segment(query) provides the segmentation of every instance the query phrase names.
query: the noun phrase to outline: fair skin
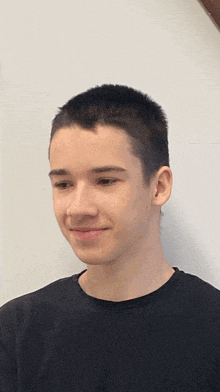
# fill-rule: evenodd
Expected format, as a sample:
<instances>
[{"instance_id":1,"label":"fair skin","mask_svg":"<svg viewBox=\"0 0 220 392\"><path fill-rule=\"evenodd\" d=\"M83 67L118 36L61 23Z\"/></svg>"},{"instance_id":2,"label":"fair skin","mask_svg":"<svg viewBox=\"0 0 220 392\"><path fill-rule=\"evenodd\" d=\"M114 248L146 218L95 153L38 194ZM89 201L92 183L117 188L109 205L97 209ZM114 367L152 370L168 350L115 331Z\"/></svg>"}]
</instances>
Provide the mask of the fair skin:
<instances>
[{"instance_id":1,"label":"fair skin","mask_svg":"<svg viewBox=\"0 0 220 392\"><path fill-rule=\"evenodd\" d=\"M82 129L78 126L62 128L55 134L51 143L50 152L51 181L53 189L54 212L61 230L78 258L87 265L87 270L79 279L79 283L84 291L89 295L101 299L111 301L123 301L146 295L158 289L168 281L174 272L165 257L160 242L159 223L161 206L165 204L170 197L172 186L172 173L169 167L165 166L161 167L151 181L149 186L144 185L143 181L141 163L130 151L129 137L125 131L111 126L97 125L94 131ZM105 228L98 237L86 241L77 237L74 232L75 228ZM94 168L113 165L125 170L95 172L91 172Z\"/></svg>"}]
</instances>

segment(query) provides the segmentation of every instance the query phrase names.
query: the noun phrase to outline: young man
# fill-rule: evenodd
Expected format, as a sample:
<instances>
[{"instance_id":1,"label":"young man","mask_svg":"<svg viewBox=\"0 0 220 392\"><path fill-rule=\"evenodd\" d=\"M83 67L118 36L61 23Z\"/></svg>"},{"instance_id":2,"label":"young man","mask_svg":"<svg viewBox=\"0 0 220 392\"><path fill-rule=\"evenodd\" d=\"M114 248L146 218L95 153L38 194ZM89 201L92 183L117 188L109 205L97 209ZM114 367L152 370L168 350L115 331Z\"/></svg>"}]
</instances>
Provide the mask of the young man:
<instances>
[{"instance_id":1,"label":"young man","mask_svg":"<svg viewBox=\"0 0 220 392\"><path fill-rule=\"evenodd\" d=\"M125 86L104 85L92 89L73 98L62 107L53 121L49 152L51 169L49 174L53 189L54 211L61 230L79 259L86 264L86 269L79 274L55 282L35 292L9 302L1 308L1 378L2 382L1 391L38 392L75 391L79 392L118 391L128 392L163 391L220 391L220 291L197 277L170 266L163 253L160 243L159 221L162 207L170 197L172 185L172 173L169 166L167 134L167 123L162 109L146 95Z\"/></svg>"}]
</instances>

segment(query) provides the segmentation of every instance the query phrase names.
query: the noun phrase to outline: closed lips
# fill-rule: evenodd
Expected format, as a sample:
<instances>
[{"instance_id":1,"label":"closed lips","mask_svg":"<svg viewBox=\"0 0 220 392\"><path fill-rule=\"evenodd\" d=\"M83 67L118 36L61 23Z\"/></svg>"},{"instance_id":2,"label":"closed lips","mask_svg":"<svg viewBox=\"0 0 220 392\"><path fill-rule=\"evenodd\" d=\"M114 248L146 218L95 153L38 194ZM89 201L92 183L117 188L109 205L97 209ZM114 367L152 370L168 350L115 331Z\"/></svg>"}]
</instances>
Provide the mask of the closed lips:
<instances>
[{"instance_id":1,"label":"closed lips","mask_svg":"<svg viewBox=\"0 0 220 392\"><path fill-rule=\"evenodd\" d=\"M78 231L86 232L89 231L95 231L106 230L106 228L83 228L81 229L73 229L71 230Z\"/></svg>"}]
</instances>

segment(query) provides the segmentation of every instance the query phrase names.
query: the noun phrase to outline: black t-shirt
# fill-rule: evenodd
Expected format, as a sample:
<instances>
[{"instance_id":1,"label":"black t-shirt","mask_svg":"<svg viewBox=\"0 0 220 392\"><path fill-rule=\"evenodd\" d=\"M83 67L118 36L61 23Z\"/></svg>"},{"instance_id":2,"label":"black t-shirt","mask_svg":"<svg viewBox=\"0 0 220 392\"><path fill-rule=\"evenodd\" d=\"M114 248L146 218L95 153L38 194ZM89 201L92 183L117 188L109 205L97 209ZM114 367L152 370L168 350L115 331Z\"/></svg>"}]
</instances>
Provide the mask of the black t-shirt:
<instances>
[{"instance_id":1,"label":"black t-shirt","mask_svg":"<svg viewBox=\"0 0 220 392\"><path fill-rule=\"evenodd\" d=\"M85 270L68 278L61 279L35 292L10 301L0 309L1 323L1 341L0 356L1 392L132 392L166 392L220 391L220 291L196 276L186 273L174 267L175 272L161 288L147 295L126 301L116 302L97 299L86 294L79 285L78 278Z\"/></svg>"}]
</instances>

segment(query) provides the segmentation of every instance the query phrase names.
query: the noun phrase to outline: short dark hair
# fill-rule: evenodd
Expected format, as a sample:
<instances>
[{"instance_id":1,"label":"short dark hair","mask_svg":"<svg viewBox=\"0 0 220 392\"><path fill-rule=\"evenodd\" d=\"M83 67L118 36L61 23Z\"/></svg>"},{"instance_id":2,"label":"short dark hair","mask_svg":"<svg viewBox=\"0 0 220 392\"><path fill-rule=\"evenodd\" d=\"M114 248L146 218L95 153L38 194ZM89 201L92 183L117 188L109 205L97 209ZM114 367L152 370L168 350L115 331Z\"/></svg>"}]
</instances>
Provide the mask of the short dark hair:
<instances>
[{"instance_id":1,"label":"short dark hair","mask_svg":"<svg viewBox=\"0 0 220 392\"><path fill-rule=\"evenodd\" d=\"M70 99L59 111L52 122L52 127L50 139L50 144L55 133L62 128L77 125L85 129L93 130L96 125L110 125L125 130L129 136L131 149L131 153L140 159L142 167L144 184L149 185L152 178L161 166L169 166L168 135L168 128L165 114L160 106L147 95L130 87L119 85L105 84L90 89Z\"/></svg>"}]
</instances>

